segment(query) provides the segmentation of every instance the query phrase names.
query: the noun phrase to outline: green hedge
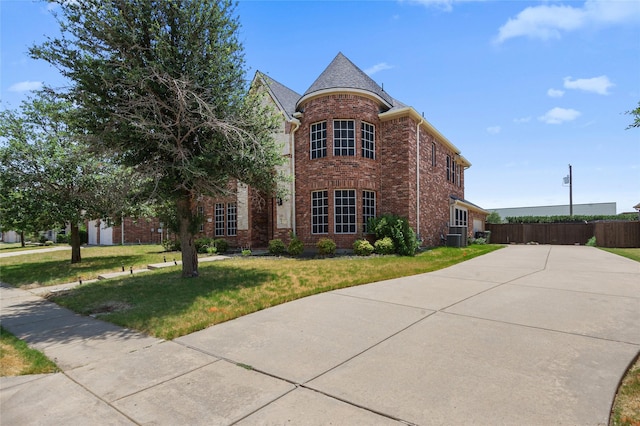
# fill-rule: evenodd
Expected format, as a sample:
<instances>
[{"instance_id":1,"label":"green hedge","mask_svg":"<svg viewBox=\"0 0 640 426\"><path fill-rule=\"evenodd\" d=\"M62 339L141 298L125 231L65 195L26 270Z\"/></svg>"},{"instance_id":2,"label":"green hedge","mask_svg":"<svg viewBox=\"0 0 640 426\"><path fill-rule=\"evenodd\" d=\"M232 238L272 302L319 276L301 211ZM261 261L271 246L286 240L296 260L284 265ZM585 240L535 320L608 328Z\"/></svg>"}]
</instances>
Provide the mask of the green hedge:
<instances>
[{"instance_id":1,"label":"green hedge","mask_svg":"<svg viewBox=\"0 0 640 426\"><path fill-rule=\"evenodd\" d=\"M578 223L607 220L628 221L638 221L638 214L632 213L631 214L609 215L595 215L553 216L533 216L511 217L507 217L505 218L508 223Z\"/></svg>"}]
</instances>

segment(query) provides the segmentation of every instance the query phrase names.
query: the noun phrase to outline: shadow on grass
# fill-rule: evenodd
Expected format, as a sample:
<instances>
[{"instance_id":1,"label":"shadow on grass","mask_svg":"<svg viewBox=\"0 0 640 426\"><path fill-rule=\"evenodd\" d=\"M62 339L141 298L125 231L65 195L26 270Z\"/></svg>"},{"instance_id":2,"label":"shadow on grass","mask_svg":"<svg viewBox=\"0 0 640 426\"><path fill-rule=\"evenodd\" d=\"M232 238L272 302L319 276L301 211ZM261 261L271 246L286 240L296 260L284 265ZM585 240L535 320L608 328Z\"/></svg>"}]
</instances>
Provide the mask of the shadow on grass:
<instances>
[{"instance_id":1,"label":"shadow on grass","mask_svg":"<svg viewBox=\"0 0 640 426\"><path fill-rule=\"evenodd\" d=\"M123 265L127 271L130 267L138 269L147 265L142 256L133 254L131 255L119 255L104 257L86 257L79 263L72 264L69 259L60 260L60 259L37 261L32 261L20 263L9 263L2 265L2 281L17 287L34 284L43 285L52 285L78 281L80 276L84 280L94 279L102 273L122 271ZM163 254L158 252L158 262L163 262Z\"/></svg>"},{"instance_id":2,"label":"shadow on grass","mask_svg":"<svg viewBox=\"0 0 640 426\"><path fill-rule=\"evenodd\" d=\"M49 296L49 300L83 315L92 315L113 323L145 332L154 336L169 339L195 331L269 306L269 301L253 298L250 289L261 286L272 281L275 275L256 269L212 265L200 266L200 278L180 278L180 266L144 275L101 281L77 287L73 290Z\"/></svg>"}]
</instances>

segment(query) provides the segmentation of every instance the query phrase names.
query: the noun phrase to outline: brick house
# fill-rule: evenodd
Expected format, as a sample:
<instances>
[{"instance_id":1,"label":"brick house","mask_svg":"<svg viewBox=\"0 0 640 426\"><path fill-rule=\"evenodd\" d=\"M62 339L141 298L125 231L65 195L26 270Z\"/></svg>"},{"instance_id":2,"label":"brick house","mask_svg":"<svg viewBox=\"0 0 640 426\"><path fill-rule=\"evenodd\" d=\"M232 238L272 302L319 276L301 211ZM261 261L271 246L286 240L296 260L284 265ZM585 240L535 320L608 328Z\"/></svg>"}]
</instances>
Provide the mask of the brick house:
<instances>
[{"instance_id":1,"label":"brick house","mask_svg":"<svg viewBox=\"0 0 640 426\"><path fill-rule=\"evenodd\" d=\"M471 165L454 145L415 110L392 97L340 52L303 95L299 94L260 72L256 73L251 87L264 90L282 118L280 130L274 135L281 144L286 163L281 171L291 177L285 188L289 196L282 198L266 198L239 182L231 182L232 195L224 198L203 198L196 208L205 218L201 231L202 236L223 238L236 247L266 247L270 239L279 238L288 243L292 231L311 249L320 238L332 238L339 248L351 248L355 240L366 236L366 223L368 218L390 213L407 218L425 246L437 246L449 231L449 226L464 226L471 237L474 231L483 231L487 211L464 199L465 170Z\"/></svg>"}]
</instances>

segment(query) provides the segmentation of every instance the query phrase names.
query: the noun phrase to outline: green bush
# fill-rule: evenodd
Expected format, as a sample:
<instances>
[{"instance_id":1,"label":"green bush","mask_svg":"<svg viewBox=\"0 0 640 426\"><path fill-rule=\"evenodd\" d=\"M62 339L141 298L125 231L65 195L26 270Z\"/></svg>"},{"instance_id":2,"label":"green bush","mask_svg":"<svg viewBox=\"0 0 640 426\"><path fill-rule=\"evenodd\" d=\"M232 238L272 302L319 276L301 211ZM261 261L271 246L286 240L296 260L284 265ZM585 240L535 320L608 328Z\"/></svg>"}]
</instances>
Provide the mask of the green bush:
<instances>
[{"instance_id":1,"label":"green bush","mask_svg":"<svg viewBox=\"0 0 640 426\"><path fill-rule=\"evenodd\" d=\"M219 238L218 239L214 239L212 242L213 246L217 249L217 253L220 254L226 253L229 249L229 244L225 239Z\"/></svg>"},{"instance_id":2,"label":"green bush","mask_svg":"<svg viewBox=\"0 0 640 426\"><path fill-rule=\"evenodd\" d=\"M616 215L595 215L551 216L532 216L510 217L506 217L506 221L509 223L579 223L597 221L634 221L638 220L638 215L634 213L623 214Z\"/></svg>"},{"instance_id":3,"label":"green bush","mask_svg":"<svg viewBox=\"0 0 640 426\"><path fill-rule=\"evenodd\" d=\"M316 247L318 250L318 254L323 255L331 255L335 254L336 250L336 243L332 240L328 238L322 238L316 243Z\"/></svg>"},{"instance_id":4,"label":"green bush","mask_svg":"<svg viewBox=\"0 0 640 426\"><path fill-rule=\"evenodd\" d=\"M162 242L163 248L164 246L165 251L169 252L174 251L181 251L181 243L179 239L167 239Z\"/></svg>"},{"instance_id":5,"label":"green bush","mask_svg":"<svg viewBox=\"0 0 640 426\"><path fill-rule=\"evenodd\" d=\"M586 245L588 246L595 247L597 246L596 237L594 236L587 241Z\"/></svg>"},{"instance_id":6,"label":"green bush","mask_svg":"<svg viewBox=\"0 0 640 426\"><path fill-rule=\"evenodd\" d=\"M395 246L393 240L389 237L385 237L374 242L374 249L376 253L382 255L391 254L395 253Z\"/></svg>"},{"instance_id":7,"label":"green bush","mask_svg":"<svg viewBox=\"0 0 640 426\"><path fill-rule=\"evenodd\" d=\"M194 243L196 250L199 253L208 253L208 247L213 246L213 239L206 237L202 237L195 240Z\"/></svg>"},{"instance_id":8,"label":"green bush","mask_svg":"<svg viewBox=\"0 0 640 426\"><path fill-rule=\"evenodd\" d=\"M53 246L54 244L54 242L52 241L49 240L45 241L44 245L47 246Z\"/></svg>"},{"instance_id":9,"label":"green bush","mask_svg":"<svg viewBox=\"0 0 640 426\"><path fill-rule=\"evenodd\" d=\"M477 238L473 239L473 238L469 240L470 245L471 244L474 244L483 245L487 243L486 239L484 238Z\"/></svg>"},{"instance_id":10,"label":"green bush","mask_svg":"<svg viewBox=\"0 0 640 426\"><path fill-rule=\"evenodd\" d=\"M396 252L401 255L406 256L414 256L419 245L415 233L409 225L407 218L401 218L395 215L388 214L380 217L369 219L368 228L376 237L379 240L387 237L392 239Z\"/></svg>"},{"instance_id":11,"label":"green bush","mask_svg":"<svg viewBox=\"0 0 640 426\"><path fill-rule=\"evenodd\" d=\"M243 249L241 252L242 256L246 257L251 256L252 252L251 249Z\"/></svg>"},{"instance_id":12,"label":"green bush","mask_svg":"<svg viewBox=\"0 0 640 426\"><path fill-rule=\"evenodd\" d=\"M273 255L280 255L285 253L286 251L286 247L284 243L281 239L274 239L270 241L269 240L268 251L269 253Z\"/></svg>"},{"instance_id":13,"label":"green bush","mask_svg":"<svg viewBox=\"0 0 640 426\"><path fill-rule=\"evenodd\" d=\"M359 256L369 256L374 250L374 248L369 241L362 239L358 240L356 240L353 245L353 249L355 254Z\"/></svg>"},{"instance_id":14,"label":"green bush","mask_svg":"<svg viewBox=\"0 0 640 426\"><path fill-rule=\"evenodd\" d=\"M68 234L57 234L56 237L56 242L60 244L69 244L70 242L70 235Z\"/></svg>"},{"instance_id":15,"label":"green bush","mask_svg":"<svg viewBox=\"0 0 640 426\"><path fill-rule=\"evenodd\" d=\"M293 236L289 244L287 249L288 253L292 256L298 256L302 254L304 250L304 245L302 241L295 236Z\"/></svg>"},{"instance_id":16,"label":"green bush","mask_svg":"<svg viewBox=\"0 0 640 426\"><path fill-rule=\"evenodd\" d=\"M207 254L212 255L218 254L217 253L217 248L214 246L208 246L207 249Z\"/></svg>"}]
</instances>

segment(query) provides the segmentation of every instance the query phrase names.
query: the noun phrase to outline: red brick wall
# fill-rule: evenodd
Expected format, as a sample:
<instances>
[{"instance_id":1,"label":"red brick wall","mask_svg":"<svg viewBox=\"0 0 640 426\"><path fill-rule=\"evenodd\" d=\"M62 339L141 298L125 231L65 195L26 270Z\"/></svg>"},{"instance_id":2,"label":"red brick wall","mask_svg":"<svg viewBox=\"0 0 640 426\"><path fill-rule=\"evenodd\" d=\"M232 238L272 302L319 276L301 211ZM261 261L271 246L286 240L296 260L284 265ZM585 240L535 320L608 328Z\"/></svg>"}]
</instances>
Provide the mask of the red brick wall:
<instances>
[{"instance_id":1,"label":"red brick wall","mask_svg":"<svg viewBox=\"0 0 640 426\"><path fill-rule=\"evenodd\" d=\"M314 247L319 238L332 238L340 248L351 248L354 240L362 237L362 209L361 204L362 190L376 191L380 195L380 162L382 141L379 115L379 105L371 99L352 94L335 94L309 100L299 107L304 111L300 127L295 134L295 147L296 169L295 173L296 211L296 235L309 247ZM356 189L356 202L357 234L335 234L333 215L334 207L333 196L336 189ZM355 156L333 156L333 123L334 119L354 120L355 136ZM329 234L311 234L311 191L327 190L329 209ZM327 156L323 158L310 159L310 125L325 120L327 124ZM375 153L377 160L362 158L361 121L373 124L376 129L375 140L376 144Z\"/></svg>"}]
</instances>

